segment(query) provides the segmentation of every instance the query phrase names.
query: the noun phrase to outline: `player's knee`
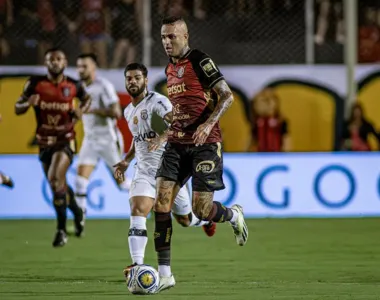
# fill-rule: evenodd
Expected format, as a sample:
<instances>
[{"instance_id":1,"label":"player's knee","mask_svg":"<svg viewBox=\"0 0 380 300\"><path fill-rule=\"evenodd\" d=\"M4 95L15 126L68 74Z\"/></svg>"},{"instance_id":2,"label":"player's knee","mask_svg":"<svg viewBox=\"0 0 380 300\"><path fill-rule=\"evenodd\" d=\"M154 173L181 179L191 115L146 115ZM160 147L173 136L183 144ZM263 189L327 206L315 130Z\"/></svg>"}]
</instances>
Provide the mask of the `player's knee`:
<instances>
[{"instance_id":1,"label":"player's knee","mask_svg":"<svg viewBox=\"0 0 380 300\"><path fill-rule=\"evenodd\" d=\"M198 219L203 220L209 220L209 217L213 207L213 202L208 202L210 201L205 202L201 201L195 202L197 201L193 201L193 212L197 217Z\"/></svg>"},{"instance_id":2,"label":"player's knee","mask_svg":"<svg viewBox=\"0 0 380 300\"><path fill-rule=\"evenodd\" d=\"M136 216L147 217L150 211L150 209L149 207L140 205L136 203L132 203L131 206L131 214L132 216Z\"/></svg>"},{"instance_id":3,"label":"player's knee","mask_svg":"<svg viewBox=\"0 0 380 300\"><path fill-rule=\"evenodd\" d=\"M53 193L55 193L59 191L59 182L55 176L49 176L48 179L48 181Z\"/></svg>"},{"instance_id":4,"label":"player's knee","mask_svg":"<svg viewBox=\"0 0 380 300\"><path fill-rule=\"evenodd\" d=\"M154 208L156 212L170 212L171 208L171 204L172 202L171 197L172 199L172 194L170 193L162 193L159 191L157 195L157 198L154 205Z\"/></svg>"},{"instance_id":5,"label":"player's knee","mask_svg":"<svg viewBox=\"0 0 380 300\"><path fill-rule=\"evenodd\" d=\"M172 214L178 223L183 227L188 227L190 225L190 221L188 217L189 216L183 216L177 215L173 213L174 214Z\"/></svg>"}]
</instances>

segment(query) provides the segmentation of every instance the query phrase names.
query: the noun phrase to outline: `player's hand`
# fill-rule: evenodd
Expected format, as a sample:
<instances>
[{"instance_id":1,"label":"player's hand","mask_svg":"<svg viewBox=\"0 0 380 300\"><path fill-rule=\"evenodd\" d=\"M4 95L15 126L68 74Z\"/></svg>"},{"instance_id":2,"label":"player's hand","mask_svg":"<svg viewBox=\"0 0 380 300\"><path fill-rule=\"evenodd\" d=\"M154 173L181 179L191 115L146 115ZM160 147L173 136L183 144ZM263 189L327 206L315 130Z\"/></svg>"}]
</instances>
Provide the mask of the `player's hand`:
<instances>
[{"instance_id":1,"label":"player's hand","mask_svg":"<svg viewBox=\"0 0 380 300\"><path fill-rule=\"evenodd\" d=\"M40 98L39 94L35 94L31 95L28 99L28 102L30 106L37 106L39 102Z\"/></svg>"},{"instance_id":2,"label":"player's hand","mask_svg":"<svg viewBox=\"0 0 380 300\"><path fill-rule=\"evenodd\" d=\"M129 162L123 160L113 166L115 168L114 173L114 177L117 181L119 184L125 181L125 172L127 169L129 165Z\"/></svg>"},{"instance_id":3,"label":"player's hand","mask_svg":"<svg viewBox=\"0 0 380 300\"><path fill-rule=\"evenodd\" d=\"M196 131L193 135L194 143L196 146L200 146L204 144L208 137L211 132L211 131L215 124L211 124L206 122L206 123L199 125Z\"/></svg>"},{"instance_id":4,"label":"player's hand","mask_svg":"<svg viewBox=\"0 0 380 300\"><path fill-rule=\"evenodd\" d=\"M150 139L149 138L145 140L148 142L148 151L151 152L155 151L164 143L166 139L160 136Z\"/></svg>"}]
</instances>

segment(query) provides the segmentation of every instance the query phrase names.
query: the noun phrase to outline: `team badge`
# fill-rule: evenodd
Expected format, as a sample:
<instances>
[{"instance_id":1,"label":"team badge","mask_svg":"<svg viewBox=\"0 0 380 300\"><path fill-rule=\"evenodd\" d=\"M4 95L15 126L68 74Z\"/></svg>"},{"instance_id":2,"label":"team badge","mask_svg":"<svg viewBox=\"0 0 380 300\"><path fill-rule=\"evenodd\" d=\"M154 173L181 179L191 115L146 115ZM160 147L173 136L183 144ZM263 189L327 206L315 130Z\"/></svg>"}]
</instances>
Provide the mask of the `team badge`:
<instances>
[{"instance_id":1,"label":"team badge","mask_svg":"<svg viewBox=\"0 0 380 300\"><path fill-rule=\"evenodd\" d=\"M145 109L141 111L141 117L143 120L147 120L148 118L148 111Z\"/></svg>"},{"instance_id":2,"label":"team badge","mask_svg":"<svg viewBox=\"0 0 380 300\"><path fill-rule=\"evenodd\" d=\"M181 68L180 66L177 72L177 76L178 78L182 78L184 74L185 70L185 67L181 66Z\"/></svg>"},{"instance_id":3,"label":"team badge","mask_svg":"<svg viewBox=\"0 0 380 300\"><path fill-rule=\"evenodd\" d=\"M137 125L138 124L138 120L137 116L134 116L133 119L133 124Z\"/></svg>"},{"instance_id":4,"label":"team badge","mask_svg":"<svg viewBox=\"0 0 380 300\"><path fill-rule=\"evenodd\" d=\"M62 89L62 93L64 97L69 97L70 95L70 88L68 87L63 87Z\"/></svg>"}]
</instances>

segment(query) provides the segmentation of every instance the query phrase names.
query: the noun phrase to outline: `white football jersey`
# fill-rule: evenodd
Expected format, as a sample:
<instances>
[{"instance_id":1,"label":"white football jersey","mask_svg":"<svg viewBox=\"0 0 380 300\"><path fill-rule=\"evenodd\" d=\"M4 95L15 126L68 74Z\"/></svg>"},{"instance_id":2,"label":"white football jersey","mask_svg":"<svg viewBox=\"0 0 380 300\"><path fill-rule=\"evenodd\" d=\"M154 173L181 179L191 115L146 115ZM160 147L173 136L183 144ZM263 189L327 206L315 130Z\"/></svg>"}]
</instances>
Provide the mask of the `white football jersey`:
<instances>
[{"instance_id":1,"label":"white football jersey","mask_svg":"<svg viewBox=\"0 0 380 300\"><path fill-rule=\"evenodd\" d=\"M159 135L152 129L152 115L155 113L162 118L167 114L172 111L172 104L168 98L156 92L148 92L145 98L135 106L131 103L124 109L124 116L128 124L130 130L133 136L133 141L135 146L136 168L136 173L135 177L142 177L147 178L147 180L155 182L155 177L165 145L162 145L160 148L153 152L148 152L148 145L147 138L153 138Z\"/></svg>"},{"instance_id":2,"label":"white football jersey","mask_svg":"<svg viewBox=\"0 0 380 300\"><path fill-rule=\"evenodd\" d=\"M118 131L115 119L108 117L103 117L98 115L92 114L83 114L82 118L84 130L85 138L94 139L101 137L101 136L106 137L104 136L110 137L113 141L117 140ZM85 87L87 92L91 97L91 104L90 109L101 109L106 108L115 103L119 103L119 99L115 89L111 82L104 78L100 77L96 77L94 81L89 85Z\"/></svg>"}]
</instances>

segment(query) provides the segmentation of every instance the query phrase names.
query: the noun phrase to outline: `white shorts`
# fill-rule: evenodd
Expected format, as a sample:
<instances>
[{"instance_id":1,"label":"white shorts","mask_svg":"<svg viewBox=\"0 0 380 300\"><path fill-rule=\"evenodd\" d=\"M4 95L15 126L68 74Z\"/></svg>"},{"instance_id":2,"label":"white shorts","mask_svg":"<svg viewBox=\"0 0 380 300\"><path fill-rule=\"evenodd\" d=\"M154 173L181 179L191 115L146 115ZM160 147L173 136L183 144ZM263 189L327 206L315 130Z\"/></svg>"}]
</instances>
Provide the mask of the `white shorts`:
<instances>
[{"instance_id":1,"label":"white shorts","mask_svg":"<svg viewBox=\"0 0 380 300\"><path fill-rule=\"evenodd\" d=\"M101 158L103 159L108 167L108 168L113 169L111 167L122 160L123 147L124 147L122 138L117 141L113 141L107 138L95 140L84 137L82 145L78 157L78 165L87 165L96 166Z\"/></svg>"},{"instance_id":2,"label":"white shorts","mask_svg":"<svg viewBox=\"0 0 380 300\"><path fill-rule=\"evenodd\" d=\"M149 197L155 199L156 195L156 185L151 183L151 181L143 178L137 178L132 181L129 193L130 198L136 196L142 196ZM187 215L192 211L189 191L185 185L183 188L181 188L173 204L172 211L174 214L182 216Z\"/></svg>"}]
</instances>

